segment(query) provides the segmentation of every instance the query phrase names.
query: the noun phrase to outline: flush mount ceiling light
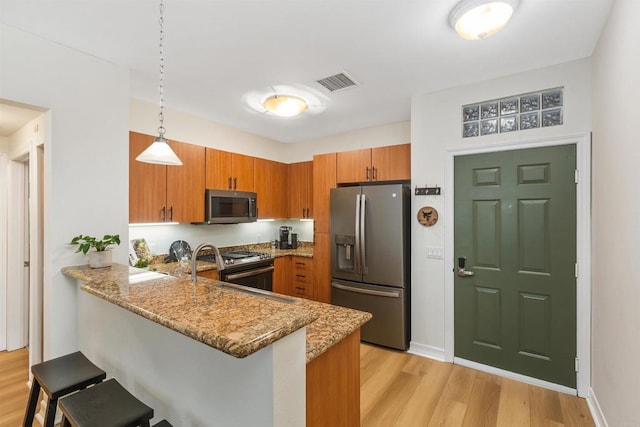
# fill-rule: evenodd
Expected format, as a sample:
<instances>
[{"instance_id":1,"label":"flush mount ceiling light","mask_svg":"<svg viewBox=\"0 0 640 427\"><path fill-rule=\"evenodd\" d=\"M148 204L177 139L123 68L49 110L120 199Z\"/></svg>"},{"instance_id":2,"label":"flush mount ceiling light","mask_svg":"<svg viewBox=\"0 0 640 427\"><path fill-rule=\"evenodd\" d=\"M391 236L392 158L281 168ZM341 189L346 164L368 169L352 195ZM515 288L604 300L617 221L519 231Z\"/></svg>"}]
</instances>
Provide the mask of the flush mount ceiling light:
<instances>
[{"instance_id":1,"label":"flush mount ceiling light","mask_svg":"<svg viewBox=\"0 0 640 427\"><path fill-rule=\"evenodd\" d=\"M449 18L450 24L461 37L468 40L478 40L486 38L498 32L507 24L518 5L521 0L462 0L452 11Z\"/></svg>"},{"instance_id":2,"label":"flush mount ceiling light","mask_svg":"<svg viewBox=\"0 0 640 427\"><path fill-rule=\"evenodd\" d=\"M259 90L249 92L243 96L243 100L253 110L274 118L292 118L303 114L317 114L325 110L325 104L321 99L326 100L326 96L310 88L300 85L276 85Z\"/></svg>"},{"instance_id":3,"label":"flush mount ceiling light","mask_svg":"<svg viewBox=\"0 0 640 427\"><path fill-rule=\"evenodd\" d=\"M275 115L281 117L293 117L302 113L308 109L308 106L305 100L299 97L290 95L280 95L276 94L271 96L264 100L262 104L265 109Z\"/></svg>"},{"instance_id":4,"label":"flush mount ceiling light","mask_svg":"<svg viewBox=\"0 0 640 427\"><path fill-rule=\"evenodd\" d=\"M163 42L164 38L163 23L164 8L163 4L163 0L160 0L160 16L159 20L160 28L159 46L160 58L160 74L159 83L160 105L159 119L160 125L158 129L158 135L150 146L135 158L138 161L148 163L166 165L182 165L181 161L170 147L167 140L164 136L166 131L163 125L164 93L164 49Z\"/></svg>"}]
</instances>

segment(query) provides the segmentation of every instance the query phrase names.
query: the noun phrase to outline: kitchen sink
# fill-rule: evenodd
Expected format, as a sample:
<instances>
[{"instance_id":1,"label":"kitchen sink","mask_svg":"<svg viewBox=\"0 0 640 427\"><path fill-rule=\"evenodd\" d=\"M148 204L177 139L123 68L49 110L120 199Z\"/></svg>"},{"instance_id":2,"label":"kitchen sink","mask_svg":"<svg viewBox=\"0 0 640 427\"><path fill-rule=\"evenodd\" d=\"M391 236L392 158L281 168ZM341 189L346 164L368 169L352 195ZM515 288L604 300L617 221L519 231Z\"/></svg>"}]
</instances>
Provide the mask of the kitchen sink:
<instances>
[{"instance_id":1,"label":"kitchen sink","mask_svg":"<svg viewBox=\"0 0 640 427\"><path fill-rule=\"evenodd\" d=\"M292 304L298 302L294 299L283 296L278 295L268 291L253 288L229 283L223 283L219 285L219 287L235 291L244 293L258 297L264 298L288 304Z\"/></svg>"},{"instance_id":2,"label":"kitchen sink","mask_svg":"<svg viewBox=\"0 0 640 427\"><path fill-rule=\"evenodd\" d=\"M133 267L130 267L129 272L129 284L134 284L151 280L159 279L169 277L168 274L155 271L150 271Z\"/></svg>"}]
</instances>

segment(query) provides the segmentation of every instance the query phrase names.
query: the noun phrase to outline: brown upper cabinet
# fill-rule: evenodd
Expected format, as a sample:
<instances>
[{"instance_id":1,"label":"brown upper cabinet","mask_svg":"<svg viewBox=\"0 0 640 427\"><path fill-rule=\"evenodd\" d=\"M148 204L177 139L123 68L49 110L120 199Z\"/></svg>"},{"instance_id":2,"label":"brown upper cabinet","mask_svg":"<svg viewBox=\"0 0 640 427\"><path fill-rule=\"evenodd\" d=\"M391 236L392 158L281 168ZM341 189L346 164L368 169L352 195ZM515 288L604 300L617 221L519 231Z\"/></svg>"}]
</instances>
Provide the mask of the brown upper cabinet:
<instances>
[{"instance_id":1,"label":"brown upper cabinet","mask_svg":"<svg viewBox=\"0 0 640 427\"><path fill-rule=\"evenodd\" d=\"M262 219L269 218L289 218L289 213L288 187L289 183L288 174L289 170L287 164L264 159L255 158L255 191L258 196L258 218Z\"/></svg>"},{"instance_id":2,"label":"brown upper cabinet","mask_svg":"<svg viewBox=\"0 0 640 427\"><path fill-rule=\"evenodd\" d=\"M289 169L289 188L288 192L289 200L289 217L292 219L302 219L313 218L312 205L312 194L313 164L312 160L303 162L293 163L288 165Z\"/></svg>"},{"instance_id":3,"label":"brown upper cabinet","mask_svg":"<svg viewBox=\"0 0 640 427\"><path fill-rule=\"evenodd\" d=\"M337 153L337 183L347 183L366 182L385 181L408 180L411 178L410 162L410 144L402 144L398 145L372 148Z\"/></svg>"},{"instance_id":4,"label":"brown upper cabinet","mask_svg":"<svg viewBox=\"0 0 640 427\"><path fill-rule=\"evenodd\" d=\"M313 158L313 185L312 196L313 200L314 232L318 233L330 233L330 189L336 187L336 153L327 154L315 155Z\"/></svg>"},{"instance_id":5,"label":"brown upper cabinet","mask_svg":"<svg viewBox=\"0 0 640 427\"><path fill-rule=\"evenodd\" d=\"M255 158L250 156L219 150L206 147L206 189L230 190L243 191L254 191L254 164Z\"/></svg>"},{"instance_id":6,"label":"brown upper cabinet","mask_svg":"<svg viewBox=\"0 0 640 427\"><path fill-rule=\"evenodd\" d=\"M170 146L183 163L183 166L166 166L139 162L134 159L153 142L154 136L130 132L129 167L129 223L158 222L200 222L204 220L204 194L205 174L204 161L205 151L204 147L173 141L169 141Z\"/></svg>"}]
</instances>

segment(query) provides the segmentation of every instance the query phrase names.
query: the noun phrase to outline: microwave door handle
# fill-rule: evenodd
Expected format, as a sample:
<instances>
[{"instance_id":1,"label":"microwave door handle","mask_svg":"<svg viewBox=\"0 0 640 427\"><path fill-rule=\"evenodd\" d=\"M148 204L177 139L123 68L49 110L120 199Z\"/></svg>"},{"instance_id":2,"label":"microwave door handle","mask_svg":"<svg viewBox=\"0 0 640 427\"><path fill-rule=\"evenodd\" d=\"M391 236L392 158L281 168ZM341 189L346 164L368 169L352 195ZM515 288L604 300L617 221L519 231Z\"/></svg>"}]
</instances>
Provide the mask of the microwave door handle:
<instances>
[{"instance_id":1,"label":"microwave door handle","mask_svg":"<svg viewBox=\"0 0 640 427\"><path fill-rule=\"evenodd\" d=\"M360 194L356 194L356 208L354 221L355 227L355 246L354 250L355 254L354 265L356 274L361 274L361 265L360 256L361 252L360 241L360 209L361 205L360 198Z\"/></svg>"},{"instance_id":2,"label":"microwave door handle","mask_svg":"<svg viewBox=\"0 0 640 427\"><path fill-rule=\"evenodd\" d=\"M362 194L361 199L360 217L361 239L361 245L360 249L361 253L361 258L362 274L368 274L368 270L366 258L366 231L365 227L366 221L366 198L365 194Z\"/></svg>"}]
</instances>

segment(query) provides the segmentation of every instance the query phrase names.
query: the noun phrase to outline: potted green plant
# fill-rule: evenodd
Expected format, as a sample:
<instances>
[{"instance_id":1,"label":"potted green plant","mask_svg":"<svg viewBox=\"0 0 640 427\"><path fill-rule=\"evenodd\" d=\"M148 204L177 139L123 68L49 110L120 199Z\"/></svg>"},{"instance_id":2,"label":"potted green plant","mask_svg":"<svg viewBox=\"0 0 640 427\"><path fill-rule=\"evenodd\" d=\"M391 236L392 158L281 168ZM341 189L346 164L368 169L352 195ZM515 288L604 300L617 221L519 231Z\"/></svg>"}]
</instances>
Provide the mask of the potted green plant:
<instances>
[{"instance_id":1,"label":"potted green plant","mask_svg":"<svg viewBox=\"0 0 640 427\"><path fill-rule=\"evenodd\" d=\"M99 240L95 237L92 236L78 235L71 240L70 244L77 244L78 246L76 252L81 252L86 255L88 255L89 261L89 266L92 268L101 268L110 266L112 262L112 256L109 246L121 244L119 235L105 235ZM89 251L93 248L96 251Z\"/></svg>"}]
</instances>

